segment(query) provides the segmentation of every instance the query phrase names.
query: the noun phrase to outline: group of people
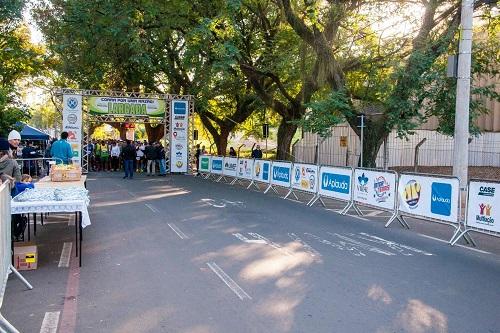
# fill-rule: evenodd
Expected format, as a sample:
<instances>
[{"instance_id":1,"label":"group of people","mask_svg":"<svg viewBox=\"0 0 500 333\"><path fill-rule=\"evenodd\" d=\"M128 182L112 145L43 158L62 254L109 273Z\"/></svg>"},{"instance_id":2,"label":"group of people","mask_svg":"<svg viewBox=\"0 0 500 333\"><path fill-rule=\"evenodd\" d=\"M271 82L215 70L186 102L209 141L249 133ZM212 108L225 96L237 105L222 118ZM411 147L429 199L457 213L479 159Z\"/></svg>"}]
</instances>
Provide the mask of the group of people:
<instances>
[{"instance_id":1,"label":"group of people","mask_svg":"<svg viewBox=\"0 0 500 333\"><path fill-rule=\"evenodd\" d=\"M94 140L88 144L85 148L89 156L91 171L114 171L125 170L125 174L124 178L132 178L134 172L141 173L145 173L149 176L157 175L156 171L158 166L159 176L166 176L166 150L160 142L134 141L128 140L124 141L120 140Z\"/></svg>"}]
</instances>

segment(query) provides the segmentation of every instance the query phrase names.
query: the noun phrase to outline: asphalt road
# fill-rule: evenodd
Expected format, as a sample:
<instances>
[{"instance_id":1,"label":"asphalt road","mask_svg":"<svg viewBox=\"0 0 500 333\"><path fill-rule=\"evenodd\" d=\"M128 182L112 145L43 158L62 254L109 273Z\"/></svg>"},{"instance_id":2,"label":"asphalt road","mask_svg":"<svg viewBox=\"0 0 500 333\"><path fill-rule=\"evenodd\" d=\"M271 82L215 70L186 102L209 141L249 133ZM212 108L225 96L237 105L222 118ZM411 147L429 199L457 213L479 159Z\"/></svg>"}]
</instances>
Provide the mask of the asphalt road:
<instances>
[{"instance_id":1,"label":"asphalt road","mask_svg":"<svg viewBox=\"0 0 500 333\"><path fill-rule=\"evenodd\" d=\"M57 325L59 332L180 332L185 333L236 332L500 332L500 239L475 235L480 251L451 246L422 234L445 239L451 236L451 229L441 225L411 221L412 231L397 227L383 228L386 215L367 211L368 217L341 216L333 211L341 208L341 204L329 203L329 210L279 198L274 194L266 194L188 176L175 176L163 178L140 176L133 180L123 180L118 173L90 174L88 184L92 202L90 210L92 225L84 230L83 267L79 269L73 253L69 267L60 267L62 244L73 242L73 227L68 226L68 215L52 216L49 224L39 228L36 240L39 248L39 269L23 273L36 288L27 292L20 282L10 276L1 313L23 332L52 332L49 325Z\"/></svg>"}]
</instances>

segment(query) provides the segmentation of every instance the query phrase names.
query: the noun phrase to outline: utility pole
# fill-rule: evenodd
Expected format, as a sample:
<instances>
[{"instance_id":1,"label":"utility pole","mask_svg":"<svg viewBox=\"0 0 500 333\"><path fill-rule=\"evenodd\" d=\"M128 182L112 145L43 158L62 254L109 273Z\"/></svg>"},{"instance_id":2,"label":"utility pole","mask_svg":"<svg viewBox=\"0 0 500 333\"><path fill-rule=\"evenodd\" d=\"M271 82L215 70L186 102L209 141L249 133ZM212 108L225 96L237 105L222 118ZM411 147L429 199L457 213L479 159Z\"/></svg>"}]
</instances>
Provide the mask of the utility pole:
<instances>
[{"instance_id":1,"label":"utility pole","mask_svg":"<svg viewBox=\"0 0 500 333\"><path fill-rule=\"evenodd\" d=\"M470 87L471 75L471 62L473 15L474 0L462 0L461 17L461 28L459 48L457 78L456 105L454 141L453 175L460 178L460 187L465 189L468 179L468 155L469 121Z\"/></svg>"}]
</instances>

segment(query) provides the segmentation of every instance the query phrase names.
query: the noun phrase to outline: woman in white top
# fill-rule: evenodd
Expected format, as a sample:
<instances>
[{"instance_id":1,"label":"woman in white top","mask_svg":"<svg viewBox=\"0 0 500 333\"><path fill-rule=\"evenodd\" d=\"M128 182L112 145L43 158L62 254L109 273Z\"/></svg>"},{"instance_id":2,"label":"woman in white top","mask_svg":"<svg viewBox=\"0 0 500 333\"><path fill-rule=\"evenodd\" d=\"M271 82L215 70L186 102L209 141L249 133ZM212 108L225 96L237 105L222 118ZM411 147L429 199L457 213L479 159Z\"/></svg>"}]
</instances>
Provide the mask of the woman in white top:
<instances>
[{"instance_id":1,"label":"woman in white top","mask_svg":"<svg viewBox=\"0 0 500 333\"><path fill-rule=\"evenodd\" d=\"M136 172L140 173L143 169L144 153L145 148L144 144L142 144L137 146L137 153L136 158L137 162L136 167Z\"/></svg>"},{"instance_id":2,"label":"woman in white top","mask_svg":"<svg viewBox=\"0 0 500 333\"><path fill-rule=\"evenodd\" d=\"M121 151L121 149L117 141L116 141L112 147L111 150L110 154L111 156L111 167L113 171L119 171L119 159Z\"/></svg>"}]
</instances>

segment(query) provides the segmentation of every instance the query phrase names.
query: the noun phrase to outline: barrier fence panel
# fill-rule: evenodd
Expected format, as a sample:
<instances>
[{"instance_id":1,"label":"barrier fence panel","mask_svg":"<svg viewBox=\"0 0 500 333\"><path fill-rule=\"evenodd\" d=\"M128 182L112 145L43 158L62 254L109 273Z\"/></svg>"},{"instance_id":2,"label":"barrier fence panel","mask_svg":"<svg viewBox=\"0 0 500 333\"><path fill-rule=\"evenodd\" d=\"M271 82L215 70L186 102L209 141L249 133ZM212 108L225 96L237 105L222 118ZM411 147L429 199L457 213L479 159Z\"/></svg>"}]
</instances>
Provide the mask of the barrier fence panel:
<instances>
[{"instance_id":1,"label":"barrier fence panel","mask_svg":"<svg viewBox=\"0 0 500 333\"><path fill-rule=\"evenodd\" d=\"M201 155L199 159L198 172L199 173L201 174L204 179L208 178L211 170L211 162L212 156L206 155Z\"/></svg>"},{"instance_id":2,"label":"barrier fence panel","mask_svg":"<svg viewBox=\"0 0 500 333\"><path fill-rule=\"evenodd\" d=\"M358 205L368 206L377 209L391 212L392 215L386 225L388 225L398 218L397 209L397 197L396 193L397 189L397 174L392 171L362 168L357 168L354 170L353 183L353 197L352 206L359 215L364 215L357 206ZM404 227L407 227L402 219L400 222ZM350 208L349 206L344 212L345 215Z\"/></svg>"},{"instance_id":3,"label":"barrier fence panel","mask_svg":"<svg viewBox=\"0 0 500 333\"><path fill-rule=\"evenodd\" d=\"M271 189L277 194L279 194L275 187L277 186L282 187L289 189L289 193L287 193L287 197L290 193L291 189L290 188L291 184L292 162L277 161L273 161L271 165L271 179L270 184L264 193L267 193Z\"/></svg>"},{"instance_id":4,"label":"barrier fence panel","mask_svg":"<svg viewBox=\"0 0 500 333\"><path fill-rule=\"evenodd\" d=\"M215 181L218 182L223 176L223 169L224 157L220 156L212 156L211 160L210 173L217 176L215 176Z\"/></svg>"},{"instance_id":5,"label":"barrier fence panel","mask_svg":"<svg viewBox=\"0 0 500 333\"><path fill-rule=\"evenodd\" d=\"M500 237L500 210L499 210L500 182L495 181L469 180L468 192L467 211L466 218L465 229L460 235L453 240L451 244L453 245L463 236L472 231L498 237Z\"/></svg>"},{"instance_id":6,"label":"barrier fence panel","mask_svg":"<svg viewBox=\"0 0 500 333\"><path fill-rule=\"evenodd\" d=\"M0 185L0 308L1 308L9 274L14 273L23 283L28 289L32 289L32 287L13 266L11 262L12 258L11 220L11 209L10 204L11 200L9 184L5 183L5 184ZM0 328L2 328L8 332L18 332L18 330L14 327L0 314Z\"/></svg>"},{"instance_id":7,"label":"barrier fence panel","mask_svg":"<svg viewBox=\"0 0 500 333\"><path fill-rule=\"evenodd\" d=\"M234 157L224 157L223 164L223 175L222 179L226 180L226 176L230 177L234 179L230 182L231 185L235 183L237 179L237 172L238 158Z\"/></svg>"},{"instance_id":8,"label":"barrier fence panel","mask_svg":"<svg viewBox=\"0 0 500 333\"><path fill-rule=\"evenodd\" d=\"M404 173L400 174L398 190L399 196L399 213L402 215L408 215L450 225L456 229L453 239L460 230L459 218L460 194L459 179L455 177L438 176L419 174Z\"/></svg>"},{"instance_id":9,"label":"barrier fence panel","mask_svg":"<svg viewBox=\"0 0 500 333\"><path fill-rule=\"evenodd\" d=\"M312 194L312 197L307 203L308 206L315 198L317 193L319 168L317 165L308 164L294 163L291 181L291 187L292 191L289 193L294 195L297 200L299 200L293 191L296 190Z\"/></svg>"},{"instance_id":10,"label":"barrier fence panel","mask_svg":"<svg viewBox=\"0 0 500 333\"><path fill-rule=\"evenodd\" d=\"M250 188L253 184L259 191L260 189L258 185L259 183L270 184L271 178L271 168L272 162L268 160L256 159L253 162L252 183L246 188Z\"/></svg>"},{"instance_id":11,"label":"barrier fence panel","mask_svg":"<svg viewBox=\"0 0 500 333\"><path fill-rule=\"evenodd\" d=\"M239 158L238 161L236 177L237 177L237 183L242 184L240 180L245 180L250 181L250 187L253 182L253 176L252 178L253 169L253 165L254 161L253 159Z\"/></svg>"},{"instance_id":12,"label":"barrier fence panel","mask_svg":"<svg viewBox=\"0 0 500 333\"><path fill-rule=\"evenodd\" d=\"M353 169L350 167L339 167L321 166L319 173L317 196L310 202L310 206L314 205L318 199L325 208L326 206L321 197L324 197L349 203L341 210L341 214L350 207L352 200L352 179Z\"/></svg>"}]
</instances>

